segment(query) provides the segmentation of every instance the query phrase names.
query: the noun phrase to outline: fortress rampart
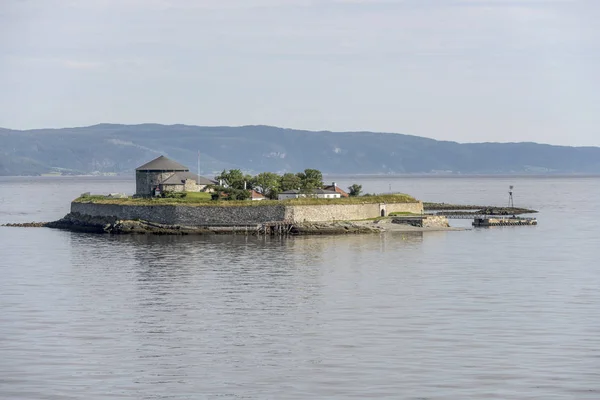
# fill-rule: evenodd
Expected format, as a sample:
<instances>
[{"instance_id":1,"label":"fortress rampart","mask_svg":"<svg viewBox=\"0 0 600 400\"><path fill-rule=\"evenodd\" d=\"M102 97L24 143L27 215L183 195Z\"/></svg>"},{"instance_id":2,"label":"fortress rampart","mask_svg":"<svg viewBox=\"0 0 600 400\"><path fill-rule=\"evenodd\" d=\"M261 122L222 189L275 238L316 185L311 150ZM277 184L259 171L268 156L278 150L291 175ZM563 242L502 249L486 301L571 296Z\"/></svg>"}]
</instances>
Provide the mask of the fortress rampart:
<instances>
[{"instance_id":1,"label":"fortress rampart","mask_svg":"<svg viewBox=\"0 0 600 400\"><path fill-rule=\"evenodd\" d=\"M124 220L142 220L167 225L180 225L200 227L205 226L228 226L260 224L270 222L283 221L293 223L363 220L388 215L393 212L420 214L424 212L422 202L403 203L380 203L305 205L270 204L251 206L212 206L204 205L200 206L186 205L128 205L72 202L71 207L71 212L94 217L113 217Z\"/></svg>"}]
</instances>

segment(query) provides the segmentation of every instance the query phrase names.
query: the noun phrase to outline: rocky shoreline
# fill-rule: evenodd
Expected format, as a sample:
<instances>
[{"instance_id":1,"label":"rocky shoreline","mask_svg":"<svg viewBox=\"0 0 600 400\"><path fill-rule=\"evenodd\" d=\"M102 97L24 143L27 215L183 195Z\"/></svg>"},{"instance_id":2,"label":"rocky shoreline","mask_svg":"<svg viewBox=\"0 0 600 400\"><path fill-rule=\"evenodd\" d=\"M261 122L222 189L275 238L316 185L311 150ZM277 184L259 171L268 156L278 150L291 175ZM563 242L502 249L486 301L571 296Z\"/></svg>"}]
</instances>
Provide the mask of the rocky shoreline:
<instances>
[{"instance_id":1,"label":"rocky shoreline","mask_svg":"<svg viewBox=\"0 0 600 400\"><path fill-rule=\"evenodd\" d=\"M9 227L44 227L79 232L103 234L143 234L166 235L195 235L218 234L232 234L261 235L261 230L256 227L242 226L229 226L197 227L178 225L167 225L141 220L121 220L114 217L94 217L77 213L69 213L58 221L48 222L15 223L2 225ZM294 236L315 235L373 234L389 231L416 232L448 230L462 230L446 226L430 227L418 227L397 223L393 217L363 221L344 221L301 223L290 224L289 229L286 234Z\"/></svg>"},{"instance_id":2,"label":"rocky shoreline","mask_svg":"<svg viewBox=\"0 0 600 400\"><path fill-rule=\"evenodd\" d=\"M114 217L94 217L77 213L69 213L58 221L48 222L13 223L1 225L8 227L43 227L66 230L76 232L107 234L144 234L167 235L194 235L217 234L259 234L259 229L245 226L237 227L232 226L206 227L197 227L178 225L167 225L141 220L121 220ZM293 224L289 232L290 235L320 235L374 233L381 232L378 229L350 222L326 222L317 223Z\"/></svg>"}]
</instances>

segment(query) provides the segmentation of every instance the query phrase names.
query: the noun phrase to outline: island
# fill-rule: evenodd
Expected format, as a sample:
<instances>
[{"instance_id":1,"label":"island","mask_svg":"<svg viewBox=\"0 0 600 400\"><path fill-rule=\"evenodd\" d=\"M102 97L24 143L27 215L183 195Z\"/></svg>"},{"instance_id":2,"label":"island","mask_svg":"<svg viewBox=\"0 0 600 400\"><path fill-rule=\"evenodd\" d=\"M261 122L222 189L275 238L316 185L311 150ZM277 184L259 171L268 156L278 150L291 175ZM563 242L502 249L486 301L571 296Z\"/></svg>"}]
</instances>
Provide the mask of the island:
<instances>
[{"instance_id":1,"label":"island","mask_svg":"<svg viewBox=\"0 0 600 400\"><path fill-rule=\"evenodd\" d=\"M255 176L245 175L239 170L224 171L212 180L193 173L186 167L162 155L136 169L136 192L133 196L117 193L98 195L84 193L72 202L70 213L58 221L42 223L10 224L6 226L38 226L87 232L117 234L221 234L286 235L370 233L392 230L399 231L452 230L447 221L460 206L426 204L429 210L443 210L435 213L425 213L424 203L406 194L397 193L379 194L362 194L362 185L354 184L345 191L334 182L325 186L320 170L307 169L302 172L279 174L265 171Z\"/></svg>"}]
</instances>

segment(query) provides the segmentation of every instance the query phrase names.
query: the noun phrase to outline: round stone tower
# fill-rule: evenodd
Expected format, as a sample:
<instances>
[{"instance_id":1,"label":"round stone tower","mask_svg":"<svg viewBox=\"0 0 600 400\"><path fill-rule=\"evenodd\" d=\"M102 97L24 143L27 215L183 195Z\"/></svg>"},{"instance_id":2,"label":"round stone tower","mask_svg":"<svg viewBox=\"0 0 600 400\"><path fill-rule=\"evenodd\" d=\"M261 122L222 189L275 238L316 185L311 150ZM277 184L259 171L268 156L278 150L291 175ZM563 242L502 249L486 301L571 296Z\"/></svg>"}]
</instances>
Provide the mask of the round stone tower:
<instances>
[{"instance_id":1,"label":"round stone tower","mask_svg":"<svg viewBox=\"0 0 600 400\"><path fill-rule=\"evenodd\" d=\"M141 196L145 197L154 195L156 190L160 188L161 184L176 173L179 172L189 172L188 168L178 163L163 156L157 158L137 168L136 169L136 196Z\"/></svg>"}]
</instances>

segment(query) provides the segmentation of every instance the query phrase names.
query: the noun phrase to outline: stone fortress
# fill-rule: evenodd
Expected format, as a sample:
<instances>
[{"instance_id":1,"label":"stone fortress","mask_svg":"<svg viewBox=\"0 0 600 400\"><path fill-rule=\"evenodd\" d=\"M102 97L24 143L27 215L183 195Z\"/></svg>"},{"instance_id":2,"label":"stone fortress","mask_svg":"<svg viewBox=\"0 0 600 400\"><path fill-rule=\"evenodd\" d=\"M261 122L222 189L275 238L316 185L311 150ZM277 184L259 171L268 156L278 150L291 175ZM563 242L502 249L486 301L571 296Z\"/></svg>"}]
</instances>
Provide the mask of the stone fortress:
<instances>
[{"instance_id":1,"label":"stone fortress","mask_svg":"<svg viewBox=\"0 0 600 400\"><path fill-rule=\"evenodd\" d=\"M143 197L154 196L166 191L175 192L196 192L209 191L209 186L218 183L211 180L193 173L186 167L161 155L161 156L141 166L136 169L136 196Z\"/></svg>"},{"instance_id":2,"label":"stone fortress","mask_svg":"<svg viewBox=\"0 0 600 400\"><path fill-rule=\"evenodd\" d=\"M344 223L350 221L364 221L388 216L392 213L412 215L423 223L430 217L423 216L424 210L422 201L394 202L393 195L388 202L381 202L369 197L360 198L360 201L345 202L340 196L337 185L333 184L331 192L337 194L338 201L332 200L332 204L298 204L295 200L227 203L213 202L185 203L178 204L156 201L123 204L118 201L101 201L87 200L83 197L72 202L70 217L77 223L91 219L110 224L140 221L147 225L160 224L161 228L176 230L182 227L197 229L220 227L236 229L242 227L257 227L275 224L299 225L313 224ZM166 191L181 192L191 192L210 191L215 182L190 172L188 168L162 155L136 169L136 197L152 197Z\"/></svg>"}]
</instances>

